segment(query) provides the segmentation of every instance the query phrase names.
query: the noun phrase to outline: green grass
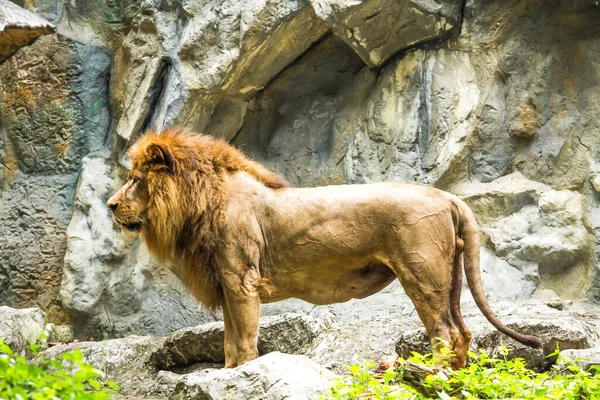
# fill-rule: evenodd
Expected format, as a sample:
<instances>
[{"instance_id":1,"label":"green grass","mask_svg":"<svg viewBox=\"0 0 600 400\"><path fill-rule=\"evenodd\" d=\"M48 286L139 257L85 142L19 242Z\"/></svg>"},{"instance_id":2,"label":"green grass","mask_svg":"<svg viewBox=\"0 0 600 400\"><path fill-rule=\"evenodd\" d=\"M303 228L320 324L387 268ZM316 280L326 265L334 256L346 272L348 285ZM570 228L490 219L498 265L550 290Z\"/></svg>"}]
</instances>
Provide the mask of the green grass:
<instances>
[{"instance_id":1,"label":"green grass","mask_svg":"<svg viewBox=\"0 0 600 400\"><path fill-rule=\"evenodd\" d=\"M426 376L419 391L402 381L405 370L406 361L430 367L436 364L432 356L415 353L407 360L399 359L397 367L388 369L385 373L376 375L372 371L375 363L347 366L350 374L337 380L324 399L366 400L408 399L412 400L433 399L534 399L542 400L551 399L587 400L600 399L600 376L596 367L586 371L582 370L571 361L554 367L549 372L537 373L527 368L524 360L519 358L507 359L508 350L502 347L502 359L492 358L482 351L477 354L469 351L470 364L466 368L454 371L446 367L440 372Z\"/></svg>"},{"instance_id":2,"label":"green grass","mask_svg":"<svg viewBox=\"0 0 600 400\"><path fill-rule=\"evenodd\" d=\"M39 361L29 361L23 357L17 356L7 344L0 340L0 399L32 400L110 400L109 395L118 392L119 388L114 382L103 382L103 373L90 365L84 362L80 350L64 353L57 359L47 359ZM39 345L33 344L29 347L35 355L39 352Z\"/></svg>"}]
</instances>

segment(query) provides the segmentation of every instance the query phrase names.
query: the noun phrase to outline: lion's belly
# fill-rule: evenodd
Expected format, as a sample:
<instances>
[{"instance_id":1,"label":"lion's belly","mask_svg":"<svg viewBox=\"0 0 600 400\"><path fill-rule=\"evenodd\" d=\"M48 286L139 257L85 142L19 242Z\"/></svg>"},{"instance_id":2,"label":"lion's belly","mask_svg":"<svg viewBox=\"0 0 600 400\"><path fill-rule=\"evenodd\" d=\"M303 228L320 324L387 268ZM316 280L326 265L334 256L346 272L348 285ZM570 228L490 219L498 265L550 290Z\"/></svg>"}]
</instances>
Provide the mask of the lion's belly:
<instances>
[{"instance_id":1,"label":"lion's belly","mask_svg":"<svg viewBox=\"0 0 600 400\"><path fill-rule=\"evenodd\" d=\"M312 269L307 269L287 275L285 279L276 281L270 298L260 298L264 302L272 302L294 297L318 305L344 302L353 299L362 299L378 292L390 284L396 277L392 270L382 263L374 262L349 270L348 265L341 266L318 266Z\"/></svg>"}]
</instances>

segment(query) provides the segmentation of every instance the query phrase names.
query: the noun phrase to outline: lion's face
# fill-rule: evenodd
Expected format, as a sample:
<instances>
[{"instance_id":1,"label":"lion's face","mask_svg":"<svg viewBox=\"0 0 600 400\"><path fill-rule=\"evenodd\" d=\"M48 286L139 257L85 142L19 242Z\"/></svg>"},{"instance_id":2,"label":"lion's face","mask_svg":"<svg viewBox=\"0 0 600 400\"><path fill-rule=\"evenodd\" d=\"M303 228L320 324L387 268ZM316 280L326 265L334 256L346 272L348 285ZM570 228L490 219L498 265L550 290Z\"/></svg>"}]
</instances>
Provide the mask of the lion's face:
<instances>
[{"instance_id":1,"label":"lion's face","mask_svg":"<svg viewBox=\"0 0 600 400\"><path fill-rule=\"evenodd\" d=\"M145 220L147 207L149 199L148 184L147 173L135 168L130 172L127 180L120 190L116 193L108 200L107 204L113 214L114 220L121 226L131 232L137 232L141 230Z\"/></svg>"}]
</instances>

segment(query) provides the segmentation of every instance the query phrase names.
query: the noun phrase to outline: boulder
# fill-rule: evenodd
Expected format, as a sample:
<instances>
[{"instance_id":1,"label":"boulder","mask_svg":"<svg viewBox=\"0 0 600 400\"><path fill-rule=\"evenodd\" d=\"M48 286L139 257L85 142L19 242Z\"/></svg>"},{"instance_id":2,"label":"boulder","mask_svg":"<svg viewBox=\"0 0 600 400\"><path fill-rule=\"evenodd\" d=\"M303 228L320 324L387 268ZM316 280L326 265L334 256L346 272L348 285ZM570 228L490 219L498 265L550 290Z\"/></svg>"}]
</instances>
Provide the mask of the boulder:
<instances>
[{"instance_id":1,"label":"boulder","mask_svg":"<svg viewBox=\"0 0 600 400\"><path fill-rule=\"evenodd\" d=\"M540 337L543 343L543 349L534 349L523 345L509 338L495 329L484 317L466 318L466 323L472 331L473 337L471 344L471 351L483 350L489 355L497 357L501 356L500 346L506 346L510 351L507 358L523 358L527 363L528 367L539 370L547 369L549 365L555 362L556 358L547 359L546 356L555 352L557 348L561 350L576 349L585 349L597 347L600 342L600 335L595 322L578 316L544 311L544 314L527 318L522 316L500 316L501 320L509 327L520 333ZM401 357L408 357L411 351L416 351L423 354L431 352L431 346L425 328L403 332L395 348Z\"/></svg>"},{"instance_id":2,"label":"boulder","mask_svg":"<svg viewBox=\"0 0 600 400\"><path fill-rule=\"evenodd\" d=\"M310 399L325 395L332 383L335 375L304 356L290 355L274 352L263 356L233 369L224 369L183 375L170 397L171 400L198 399L215 399L231 400L243 398L248 399Z\"/></svg>"},{"instance_id":3,"label":"boulder","mask_svg":"<svg viewBox=\"0 0 600 400\"><path fill-rule=\"evenodd\" d=\"M600 367L600 347L595 348L581 349L573 349L565 350L561 351L557 362L559 366L566 366L565 364L573 363L578 366L581 370L588 371L592 367Z\"/></svg>"},{"instance_id":4,"label":"boulder","mask_svg":"<svg viewBox=\"0 0 600 400\"><path fill-rule=\"evenodd\" d=\"M399 356L405 358L411 357L410 356L413 351L422 354L427 354L432 352L432 347L425 328L419 328L417 329L409 330L401 333L400 337L396 344L396 351Z\"/></svg>"},{"instance_id":5,"label":"boulder","mask_svg":"<svg viewBox=\"0 0 600 400\"><path fill-rule=\"evenodd\" d=\"M214 322L195 327L180 329L168 337L163 345L152 354L152 362L160 369L172 369L176 367L181 367L200 362L224 362L224 326L222 322ZM287 313L280 315L264 317L260 319L260 330L258 343L259 353L264 354L276 351L294 354L303 354L313 343L326 327L326 320L294 313Z\"/></svg>"},{"instance_id":6,"label":"boulder","mask_svg":"<svg viewBox=\"0 0 600 400\"><path fill-rule=\"evenodd\" d=\"M593 188L596 193L600 193L600 174L596 174L598 175L595 175L591 182Z\"/></svg>"},{"instance_id":7,"label":"boulder","mask_svg":"<svg viewBox=\"0 0 600 400\"><path fill-rule=\"evenodd\" d=\"M577 349L596 347L600 342L600 337L595 326L583 319L579 319L571 316L556 316L552 318L538 318L534 317L527 319L520 317L503 318L505 324L518 332L528 335L534 335L540 337L544 346L542 350L533 349L508 338L496 330L486 321L473 326L474 337L472 348L485 350L489 355L499 356L499 346L503 345L510 349L509 357L513 358L517 357L524 358L530 368L538 369L547 369L549 365L556 361L556 357L546 360L546 356L558 350Z\"/></svg>"},{"instance_id":8,"label":"boulder","mask_svg":"<svg viewBox=\"0 0 600 400\"><path fill-rule=\"evenodd\" d=\"M0 306L0 339L10 346L14 353L21 356L31 355L29 348L29 344L38 343L40 339L40 335L44 333L45 325L45 313L39 309L35 308L21 309L16 309L5 306Z\"/></svg>"},{"instance_id":9,"label":"boulder","mask_svg":"<svg viewBox=\"0 0 600 400\"><path fill-rule=\"evenodd\" d=\"M537 282L533 280L522 270L511 265L505 260L497 256L493 251L482 245L480 252L480 271L484 289L486 296L490 302L501 300L511 301L529 299L537 288ZM468 284L465 279L463 282L463 287L468 289Z\"/></svg>"},{"instance_id":10,"label":"boulder","mask_svg":"<svg viewBox=\"0 0 600 400\"><path fill-rule=\"evenodd\" d=\"M22 47L30 44L40 36L55 32L55 27L48 21L42 17L20 7L16 4L8 0L0 0L0 62L6 59L17 50Z\"/></svg>"},{"instance_id":11,"label":"boulder","mask_svg":"<svg viewBox=\"0 0 600 400\"><path fill-rule=\"evenodd\" d=\"M593 237L588 230L583 210L584 198L581 194L571 191L557 191L549 189L541 193L537 204L526 205L516 212L495 222L482 226L481 230L493 248L496 255L504 259L513 266L521 270L527 279L544 282L544 287L552 289L561 297L570 299L579 297L586 286L590 267L589 261L592 257Z\"/></svg>"},{"instance_id":12,"label":"boulder","mask_svg":"<svg viewBox=\"0 0 600 400\"><path fill-rule=\"evenodd\" d=\"M41 356L46 359L56 359L66 352L71 352L78 348L81 352L84 362L92 365L104 373L104 378L115 382L121 386L121 395L128 396L137 395L142 396L168 396L174 385L169 386L168 382L156 379L156 371L149 359L152 353L164 343L165 339L160 337L131 336L125 338L93 342L81 342L73 344L65 344L49 348Z\"/></svg>"}]
</instances>

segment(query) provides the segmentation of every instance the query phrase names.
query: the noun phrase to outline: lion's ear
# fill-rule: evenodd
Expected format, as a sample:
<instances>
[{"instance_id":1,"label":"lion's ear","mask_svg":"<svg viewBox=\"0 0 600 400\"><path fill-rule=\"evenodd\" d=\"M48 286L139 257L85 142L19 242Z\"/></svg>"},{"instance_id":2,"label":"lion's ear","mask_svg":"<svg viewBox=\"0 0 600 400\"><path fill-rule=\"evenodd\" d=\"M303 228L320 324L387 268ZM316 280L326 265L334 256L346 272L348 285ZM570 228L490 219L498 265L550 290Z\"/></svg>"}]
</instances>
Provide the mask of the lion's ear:
<instances>
[{"instance_id":1,"label":"lion's ear","mask_svg":"<svg viewBox=\"0 0 600 400\"><path fill-rule=\"evenodd\" d=\"M173 158L170 150L168 146L156 143L149 143L146 147L144 153L145 158L150 166L165 167L170 171L172 170L173 162Z\"/></svg>"}]
</instances>

